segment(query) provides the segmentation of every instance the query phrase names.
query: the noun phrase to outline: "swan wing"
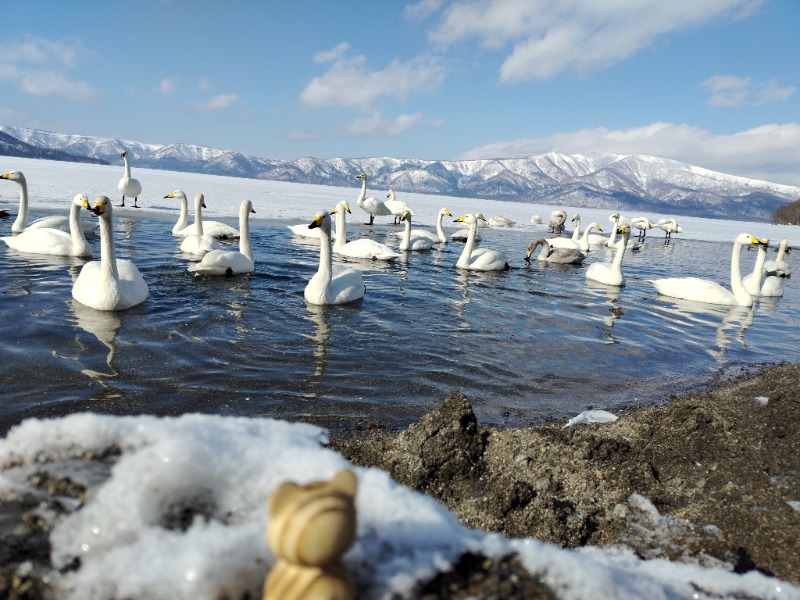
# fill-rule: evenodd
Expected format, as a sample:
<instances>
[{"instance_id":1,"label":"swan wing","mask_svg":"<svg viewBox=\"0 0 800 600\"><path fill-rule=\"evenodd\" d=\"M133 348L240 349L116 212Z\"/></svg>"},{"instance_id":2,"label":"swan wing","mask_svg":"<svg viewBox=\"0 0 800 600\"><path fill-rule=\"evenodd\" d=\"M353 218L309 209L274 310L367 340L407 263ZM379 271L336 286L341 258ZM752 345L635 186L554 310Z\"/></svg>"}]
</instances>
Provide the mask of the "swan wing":
<instances>
[{"instance_id":1,"label":"swan wing","mask_svg":"<svg viewBox=\"0 0 800 600\"><path fill-rule=\"evenodd\" d=\"M347 243L341 246L335 246L333 251L337 254L354 258L361 258L381 260L394 260L400 256L386 245L365 238L361 238Z\"/></svg>"}]
</instances>

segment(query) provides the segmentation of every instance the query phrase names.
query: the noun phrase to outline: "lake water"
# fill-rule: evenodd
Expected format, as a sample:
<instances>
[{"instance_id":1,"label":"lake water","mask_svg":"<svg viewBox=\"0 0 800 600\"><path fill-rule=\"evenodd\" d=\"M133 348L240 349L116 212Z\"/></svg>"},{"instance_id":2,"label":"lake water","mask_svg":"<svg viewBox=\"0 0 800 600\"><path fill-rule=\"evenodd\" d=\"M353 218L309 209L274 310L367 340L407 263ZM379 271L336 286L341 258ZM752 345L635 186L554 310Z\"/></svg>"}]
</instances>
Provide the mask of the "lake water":
<instances>
[{"instance_id":1,"label":"lake water","mask_svg":"<svg viewBox=\"0 0 800 600\"><path fill-rule=\"evenodd\" d=\"M582 267L523 262L527 244L537 235L529 231L484 229L482 245L506 251L514 268L500 273L467 273L453 268L463 245L455 242L429 253L413 253L393 264L347 261L363 270L368 293L361 305L319 308L305 304L302 291L318 265L318 243L292 237L284 221L252 219L256 273L232 278L197 277L185 270L190 261L180 253L167 216L115 217L117 256L134 260L150 285L150 298L143 304L121 313L104 313L83 307L71 299L71 286L84 260L20 254L0 245L3 268L0 277L0 343L2 347L0 425L2 431L25 418L55 416L85 410L117 414L175 415L191 412L304 419L331 427L373 422L399 428L421 416L453 389L466 392L482 422L513 425L570 417L591 405L612 410L655 403L754 365L794 360L800 334L798 286L789 278L784 297L761 299L750 309L682 303L658 297L646 278L697 275L728 284L731 243L676 239L666 246L661 235L651 233L640 253L627 253L623 267L629 284L621 290L587 282L583 275L590 262L611 260L610 250L593 250ZM367 226L348 222L348 238L367 235L395 246L393 225ZM743 252L743 274L751 271L756 252ZM99 238L92 238L95 257L99 257Z\"/></svg>"}]
</instances>

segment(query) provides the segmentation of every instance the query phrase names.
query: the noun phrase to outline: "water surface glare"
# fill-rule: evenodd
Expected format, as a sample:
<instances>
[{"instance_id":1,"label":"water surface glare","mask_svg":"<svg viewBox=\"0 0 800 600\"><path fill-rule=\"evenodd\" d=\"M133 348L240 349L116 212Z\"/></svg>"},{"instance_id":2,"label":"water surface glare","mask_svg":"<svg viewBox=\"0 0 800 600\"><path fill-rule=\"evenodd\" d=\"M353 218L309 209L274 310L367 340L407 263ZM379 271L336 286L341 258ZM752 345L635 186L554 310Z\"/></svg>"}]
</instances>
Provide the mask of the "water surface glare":
<instances>
[{"instance_id":1,"label":"water surface glare","mask_svg":"<svg viewBox=\"0 0 800 600\"><path fill-rule=\"evenodd\" d=\"M685 303L657 297L647 278L700 275L728 285L731 244L675 239L667 246L659 235L649 237L639 254L626 253L623 268L628 285L620 290L585 281L584 272L593 261L610 261L611 250L594 249L582 267L524 262L525 249L536 233L485 228L482 245L507 252L513 269L498 273L464 272L453 268L463 245L455 242L431 252L407 254L395 263L346 261L363 271L368 294L360 305L322 308L307 305L301 294L318 265L318 242L292 238L285 222L255 219L251 222L256 266L255 274L230 278L197 277L185 270L190 261L180 253L168 220L149 216L115 218L117 256L134 260L150 286L150 299L131 310L111 313L97 312L71 300L71 286L85 260L22 254L2 246L0 343L2 347L0 426L2 431L27 417L46 417L86 410L117 414L175 415L190 412L312 420L333 428L370 420L398 428L421 416L453 389L467 393L484 423L521 424L553 418L566 419L589 406L611 409L655 403L751 364L770 364L794 358L798 346L800 293L790 278L783 298L760 298L751 309ZM348 224L348 237L368 236L396 247L395 226ZM756 252L744 252L743 273L751 272ZM89 240L99 259L99 237Z\"/></svg>"}]
</instances>

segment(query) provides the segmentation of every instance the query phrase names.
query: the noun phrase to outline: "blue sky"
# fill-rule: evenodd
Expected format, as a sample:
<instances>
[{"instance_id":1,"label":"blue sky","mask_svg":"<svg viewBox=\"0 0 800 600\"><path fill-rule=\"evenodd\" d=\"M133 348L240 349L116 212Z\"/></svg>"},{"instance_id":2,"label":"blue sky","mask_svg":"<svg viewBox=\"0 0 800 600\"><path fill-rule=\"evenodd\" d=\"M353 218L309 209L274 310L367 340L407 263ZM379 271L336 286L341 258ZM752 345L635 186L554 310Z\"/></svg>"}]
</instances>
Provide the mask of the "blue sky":
<instances>
[{"instance_id":1,"label":"blue sky","mask_svg":"<svg viewBox=\"0 0 800 600\"><path fill-rule=\"evenodd\" d=\"M711 169L800 186L800 0L425 0L410 3L295 0L291 2L150 0L50 2L33 0L6 7L0 51L0 123L59 132L129 139L155 144L194 143L276 159L385 156L442 159L511 157L549 152L643 154L671 158Z\"/></svg>"}]
</instances>

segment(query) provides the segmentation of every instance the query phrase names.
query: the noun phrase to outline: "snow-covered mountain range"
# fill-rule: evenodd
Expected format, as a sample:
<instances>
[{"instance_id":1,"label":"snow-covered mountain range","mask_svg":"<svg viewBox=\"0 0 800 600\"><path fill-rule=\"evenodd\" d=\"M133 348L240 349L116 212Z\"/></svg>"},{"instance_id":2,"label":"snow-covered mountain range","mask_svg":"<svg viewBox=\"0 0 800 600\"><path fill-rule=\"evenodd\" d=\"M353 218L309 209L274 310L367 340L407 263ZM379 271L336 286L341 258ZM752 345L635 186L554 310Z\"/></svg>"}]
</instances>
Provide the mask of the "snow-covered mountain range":
<instances>
[{"instance_id":1,"label":"snow-covered mountain range","mask_svg":"<svg viewBox=\"0 0 800 600\"><path fill-rule=\"evenodd\" d=\"M119 163L121 150L128 150L133 165L140 167L345 187L352 187L356 173L366 172L370 190L394 189L398 191L496 199L566 206L646 211L704 217L767 221L777 207L800 198L800 188L724 174L668 159L639 155L569 155L554 153L520 158L450 161L392 158L325 159L305 158L289 161L263 159L234 151L189 144L156 145L129 140L72 135L0 125L0 131L33 147Z\"/></svg>"}]
</instances>

